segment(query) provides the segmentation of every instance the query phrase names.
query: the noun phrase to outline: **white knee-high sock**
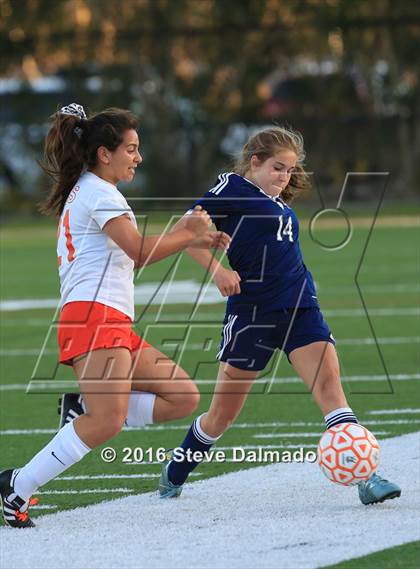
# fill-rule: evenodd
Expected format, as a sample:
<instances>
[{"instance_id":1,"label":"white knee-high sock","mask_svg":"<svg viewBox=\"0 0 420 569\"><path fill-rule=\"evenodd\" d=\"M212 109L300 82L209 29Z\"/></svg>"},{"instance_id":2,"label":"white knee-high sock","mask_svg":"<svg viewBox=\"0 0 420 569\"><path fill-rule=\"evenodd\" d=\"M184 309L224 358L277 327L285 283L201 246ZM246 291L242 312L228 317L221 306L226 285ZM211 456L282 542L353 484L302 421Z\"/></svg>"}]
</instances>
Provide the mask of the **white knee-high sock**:
<instances>
[{"instance_id":1,"label":"white knee-high sock","mask_svg":"<svg viewBox=\"0 0 420 569\"><path fill-rule=\"evenodd\" d=\"M147 392L138 392L134 391L130 393L127 417L125 423L126 426L133 427L142 427L149 424L153 424L153 411L156 398L155 394Z\"/></svg>"},{"instance_id":2,"label":"white knee-high sock","mask_svg":"<svg viewBox=\"0 0 420 569\"><path fill-rule=\"evenodd\" d=\"M91 450L79 437L76 433L72 421L62 428L46 446L27 463L24 467L20 469L14 480L14 490L18 496L27 501L38 488L53 479L79 461Z\"/></svg>"},{"instance_id":3,"label":"white knee-high sock","mask_svg":"<svg viewBox=\"0 0 420 569\"><path fill-rule=\"evenodd\" d=\"M142 427L146 425L153 424L153 412L156 398L155 394L149 392L133 391L129 397L129 402L127 416L125 423L126 426L133 427ZM80 403L85 413L86 413L86 406L83 397L80 395Z\"/></svg>"},{"instance_id":4,"label":"white knee-high sock","mask_svg":"<svg viewBox=\"0 0 420 569\"><path fill-rule=\"evenodd\" d=\"M329 413L324 417L327 429L339 424L347 422L354 423L358 423L357 419L351 408L347 407L339 408L334 410Z\"/></svg>"}]
</instances>

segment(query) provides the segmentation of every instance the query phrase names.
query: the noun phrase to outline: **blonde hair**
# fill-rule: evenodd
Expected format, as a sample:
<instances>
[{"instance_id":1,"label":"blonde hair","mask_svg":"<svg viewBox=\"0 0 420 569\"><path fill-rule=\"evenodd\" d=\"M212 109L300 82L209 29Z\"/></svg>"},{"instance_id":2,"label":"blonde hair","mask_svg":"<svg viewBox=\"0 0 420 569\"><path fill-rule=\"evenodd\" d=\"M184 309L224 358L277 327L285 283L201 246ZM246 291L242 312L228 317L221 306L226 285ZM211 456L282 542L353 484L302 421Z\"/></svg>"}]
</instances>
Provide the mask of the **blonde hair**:
<instances>
[{"instance_id":1,"label":"blonde hair","mask_svg":"<svg viewBox=\"0 0 420 569\"><path fill-rule=\"evenodd\" d=\"M280 150L285 148L294 151L297 157L297 162L288 184L281 194L286 203L290 203L301 191L310 187L309 177L303 166L305 158L304 143L302 135L289 127L274 126L258 132L254 135L250 137L242 149L240 156L234 164L233 171L244 177L249 170L252 156L257 156L259 160L263 162L274 155Z\"/></svg>"}]
</instances>

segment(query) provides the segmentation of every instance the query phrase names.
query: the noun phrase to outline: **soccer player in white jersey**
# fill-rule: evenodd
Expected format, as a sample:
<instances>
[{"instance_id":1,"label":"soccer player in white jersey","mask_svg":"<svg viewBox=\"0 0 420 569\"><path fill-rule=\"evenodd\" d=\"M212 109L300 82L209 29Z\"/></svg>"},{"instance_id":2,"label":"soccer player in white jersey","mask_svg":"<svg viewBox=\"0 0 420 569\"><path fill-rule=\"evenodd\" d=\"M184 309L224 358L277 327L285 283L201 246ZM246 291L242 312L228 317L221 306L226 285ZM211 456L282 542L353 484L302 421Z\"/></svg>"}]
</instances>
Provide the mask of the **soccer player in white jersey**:
<instances>
[{"instance_id":1,"label":"soccer player in white jersey","mask_svg":"<svg viewBox=\"0 0 420 569\"><path fill-rule=\"evenodd\" d=\"M302 136L290 129L274 127L259 132L248 140L233 172L221 174L216 185L196 202L208 211L218 229L233 237L227 253L232 271L224 268L206 251L199 255L191 249L190 255L214 275L215 282L224 296L229 296L218 358L220 364L216 387L209 410L195 420L181 445L182 452L163 466L159 487L161 498L179 497L185 480L198 463L190 458L208 451L236 419L259 372L265 368L277 348L283 350L297 373L309 388L325 419L327 428L346 422L358 422L347 401L341 384L339 366L334 340L320 310L312 277L304 264L299 244L299 228L297 216L290 206L291 201L308 182L303 166L304 152ZM359 484L359 497L365 505L400 496L401 490L397 485L374 474L368 481Z\"/></svg>"},{"instance_id":2,"label":"soccer player in white jersey","mask_svg":"<svg viewBox=\"0 0 420 569\"><path fill-rule=\"evenodd\" d=\"M230 238L221 232L210 232L211 219L201 207L180 219L171 232L163 235L144 237L138 232L133 212L117 188L119 182L133 180L136 168L141 164L136 118L131 112L119 109L107 109L88 118L80 105L72 104L55 113L53 124L46 138L44 167L54 180L52 190L43 207L43 212L59 216L58 239L58 261L61 286L61 310L58 332L60 362L73 367L83 396L85 413L65 425L24 467L0 472L0 492L4 520L8 526L22 528L34 526L28 512L32 494L39 488L72 466L93 449L119 433L123 425L141 425L185 417L196 409L199 399L198 390L185 371L134 333L132 326L134 315L134 267L155 262L188 247L206 248L227 246Z\"/></svg>"}]
</instances>

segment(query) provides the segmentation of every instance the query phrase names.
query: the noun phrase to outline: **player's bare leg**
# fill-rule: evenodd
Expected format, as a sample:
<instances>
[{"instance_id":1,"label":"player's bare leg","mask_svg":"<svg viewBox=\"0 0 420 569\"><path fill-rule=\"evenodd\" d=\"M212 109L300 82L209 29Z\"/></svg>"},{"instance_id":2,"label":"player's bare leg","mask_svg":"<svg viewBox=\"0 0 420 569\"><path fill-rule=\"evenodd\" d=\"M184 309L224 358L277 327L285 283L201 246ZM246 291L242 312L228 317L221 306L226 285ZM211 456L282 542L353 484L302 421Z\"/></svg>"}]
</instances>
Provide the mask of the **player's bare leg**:
<instances>
[{"instance_id":1,"label":"player's bare leg","mask_svg":"<svg viewBox=\"0 0 420 569\"><path fill-rule=\"evenodd\" d=\"M311 391L314 398L325 417L327 428L345 422L357 422L356 418L348 404L341 384L338 358L334 346L328 342L316 342L293 350L289 355L290 361L297 372ZM401 490L398 485L382 478L374 473L367 482L363 482L358 485L359 498L364 505L372 504L400 496Z\"/></svg>"},{"instance_id":2,"label":"player's bare leg","mask_svg":"<svg viewBox=\"0 0 420 569\"><path fill-rule=\"evenodd\" d=\"M181 493L182 487L190 472L201 462L204 452L209 451L211 447L230 426L240 413L258 372L242 370L225 363L220 363L219 370L215 391L209 411L194 420L190 429L180 446L181 456L174 460L170 456L162 468L159 486L159 491L161 498L167 498L178 497ZM201 452L201 458L195 458Z\"/></svg>"},{"instance_id":3,"label":"player's bare leg","mask_svg":"<svg viewBox=\"0 0 420 569\"><path fill-rule=\"evenodd\" d=\"M92 449L118 434L121 430L127 414L128 402L131 391L131 379L132 363L130 350L124 348L96 350L77 359L73 364L73 368L78 378L81 393L85 402L86 412L74 421L74 428L81 439Z\"/></svg>"},{"instance_id":4,"label":"player's bare leg","mask_svg":"<svg viewBox=\"0 0 420 569\"><path fill-rule=\"evenodd\" d=\"M201 418L201 427L205 433L212 437L220 437L231 425L236 419L241 411L254 382L259 372L248 371L237 368L223 361L219 366L217 381L211 404L209 409Z\"/></svg>"},{"instance_id":5,"label":"player's bare leg","mask_svg":"<svg viewBox=\"0 0 420 569\"><path fill-rule=\"evenodd\" d=\"M74 362L74 370L78 376L80 387L86 402L86 413L72 422L65 425L23 468L4 471L0 475L0 493L3 516L7 525L14 527L34 527L28 513L28 508L31 504L31 496L37 489L58 476L83 458L90 450L119 433L126 417L128 402L131 386L131 353L125 348L95 350Z\"/></svg>"},{"instance_id":6,"label":"player's bare leg","mask_svg":"<svg viewBox=\"0 0 420 569\"><path fill-rule=\"evenodd\" d=\"M303 380L310 390L314 398L324 415L326 415L335 409L349 407L341 384L339 363L335 347L330 342L315 342L296 349L289 353L289 358L295 370Z\"/></svg>"},{"instance_id":7,"label":"player's bare leg","mask_svg":"<svg viewBox=\"0 0 420 569\"><path fill-rule=\"evenodd\" d=\"M177 419L189 416L196 410L200 399L199 390L185 371L160 351L152 347L140 350L133 355L132 390L136 392L148 392L156 395L153 411L153 422L158 423Z\"/></svg>"},{"instance_id":8,"label":"player's bare leg","mask_svg":"<svg viewBox=\"0 0 420 569\"><path fill-rule=\"evenodd\" d=\"M132 381L126 420L126 426L137 427L173 420L189 416L195 411L199 403L200 395L196 386L185 371L157 349L150 347L138 350L131 355L132 367L130 374ZM66 394L60 399L59 408L60 419L59 428L83 414L86 409L84 398L78 394Z\"/></svg>"}]
</instances>

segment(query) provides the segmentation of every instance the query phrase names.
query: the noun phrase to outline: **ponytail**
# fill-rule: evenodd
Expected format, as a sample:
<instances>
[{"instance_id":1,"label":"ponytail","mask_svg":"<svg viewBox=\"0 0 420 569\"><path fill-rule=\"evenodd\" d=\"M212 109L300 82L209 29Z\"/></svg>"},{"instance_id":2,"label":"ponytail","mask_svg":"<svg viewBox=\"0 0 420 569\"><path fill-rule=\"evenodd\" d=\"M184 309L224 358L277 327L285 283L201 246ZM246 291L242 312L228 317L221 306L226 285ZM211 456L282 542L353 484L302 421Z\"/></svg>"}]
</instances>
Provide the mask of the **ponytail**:
<instances>
[{"instance_id":1,"label":"ponytail","mask_svg":"<svg viewBox=\"0 0 420 569\"><path fill-rule=\"evenodd\" d=\"M49 195L40 208L41 212L47 214L61 215L66 201L72 189L82 173L84 167L83 130L82 119L74 115L68 115L57 112L54 116L54 122L46 137L43 160L40 164L43 169L53 180L53 185Z\"/></svg>"},{"instance_id":2,"label":"ponytail","mask_svg":"<svg viewBox=\"0 0 420 569\"><path fill-rule=\"evenodd\" d=\"M43 214L60 216L64 208L67 198L84 170L95 166L97 162L97 151L100 146L105 146L108 150L113 151L122 143L124 132L130 129L137 129L138 125L137 119L131 112L121 109L111 108L87 118L82 106L74 103L53 114L53 123L46 137L44 149L44 157L40 164L42 168L53 180L52 188L47 198L40 206L40 210Z\"/></svg>"}]
</instances>

